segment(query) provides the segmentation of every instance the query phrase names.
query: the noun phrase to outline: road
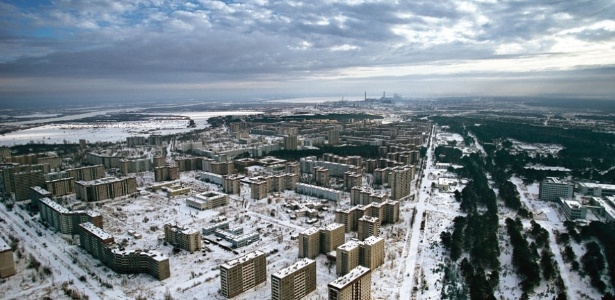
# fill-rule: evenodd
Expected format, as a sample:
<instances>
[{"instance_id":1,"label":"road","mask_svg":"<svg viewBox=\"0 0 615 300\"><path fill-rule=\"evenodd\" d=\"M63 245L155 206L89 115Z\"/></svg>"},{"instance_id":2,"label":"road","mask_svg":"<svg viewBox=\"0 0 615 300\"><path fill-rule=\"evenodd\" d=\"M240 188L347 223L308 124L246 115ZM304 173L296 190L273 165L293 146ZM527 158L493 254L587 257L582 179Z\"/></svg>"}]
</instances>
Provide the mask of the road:
<instances>
[{"instance_id":1,"label":"road","mask_svg":"<svg viewBox=\"0 0 615 300\"><path fill-rule=\"evenodd\" d=\"M402 259L404 259L404 264L399 267L398 276L403 276L403 281L401 285L399 294L401 299L411 299L415 281L421 282L414 277L420 275L415 273L417 263L420 259L418 251L419 244L423 244L423 240L420 238L422 234L420 228L427 203L430 197L428 189L423 189L419 186L415 191L415 198L417 202L414 207L416 213L413 222L407 232L406 239L410 241L404 245L404 249L402 253ZM432 127L428 143L428 150L426 155L424 168L429 169L433 164L435 126ZM431 187L431 180L428 179L429 172L423 170L421 182L423 186Z\"/></svg>"}]
</instances>

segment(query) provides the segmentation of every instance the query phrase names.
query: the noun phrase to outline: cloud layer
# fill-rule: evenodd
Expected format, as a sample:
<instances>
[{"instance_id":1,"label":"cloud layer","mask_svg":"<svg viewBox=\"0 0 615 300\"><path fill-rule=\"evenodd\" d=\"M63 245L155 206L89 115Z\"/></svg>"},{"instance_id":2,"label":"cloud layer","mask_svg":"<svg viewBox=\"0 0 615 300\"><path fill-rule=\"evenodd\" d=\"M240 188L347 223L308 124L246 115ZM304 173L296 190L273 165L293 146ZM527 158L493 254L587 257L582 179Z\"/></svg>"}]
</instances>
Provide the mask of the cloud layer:
<instances>
[{"instance_id":1,"label":"cloud layer","mask_svg":"<svg viewBox=\"0 0 615 300\"><path fill-rule=\"evenodd\" d=\"M450 0L438 1L366 1L354 0L274 1L154 0L110 1L61 0L37 1L13 0L0 3L0 97L7 99L58 97L168 97L206 99L224 96L249 98L282 95L361 95L364 90L398 92L407 96L469 94L509 95L562 94L610 97L615 95L613 68L615 64L615 4L611 1L501 1L497 0L465 1Z\"/></svg>"}]
</instances>

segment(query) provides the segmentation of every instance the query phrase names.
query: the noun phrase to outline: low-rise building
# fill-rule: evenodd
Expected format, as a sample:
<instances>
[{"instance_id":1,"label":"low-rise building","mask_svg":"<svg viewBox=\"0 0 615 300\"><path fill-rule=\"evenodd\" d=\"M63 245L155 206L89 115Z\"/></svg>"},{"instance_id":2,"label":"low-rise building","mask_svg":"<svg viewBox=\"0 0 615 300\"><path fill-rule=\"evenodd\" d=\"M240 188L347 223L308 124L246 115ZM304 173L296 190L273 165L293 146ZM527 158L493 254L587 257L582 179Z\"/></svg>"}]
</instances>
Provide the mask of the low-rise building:
<instances>
[{"instance_id":1,"label":"low-rise building","mask_svg":"<svg viewBox=\"0 0 615 300\"><path fill-rule=\"evenodd\" d=\"M188 197L186 200L186 203L189 207L201 210L211 209L222 206L225 206L229 204L229 195L222 193L213 191L209 191L204 193L198 194L192 197Z\"/></svg>"}]
</instances>

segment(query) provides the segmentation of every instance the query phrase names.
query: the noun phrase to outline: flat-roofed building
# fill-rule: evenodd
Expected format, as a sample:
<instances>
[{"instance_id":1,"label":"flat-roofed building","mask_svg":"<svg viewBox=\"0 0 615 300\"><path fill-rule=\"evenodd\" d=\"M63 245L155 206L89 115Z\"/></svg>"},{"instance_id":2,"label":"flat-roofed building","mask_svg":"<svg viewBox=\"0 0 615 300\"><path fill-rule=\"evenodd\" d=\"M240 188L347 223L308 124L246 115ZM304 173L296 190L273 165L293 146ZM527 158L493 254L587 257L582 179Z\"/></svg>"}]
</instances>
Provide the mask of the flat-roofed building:
<instances>
[{"instance_id":1,"label":"flat-roofed building","mask_svg":"<svg viewBox=\"0 0 615 300\"><path fill-rule=\"evenodd\" d=\"M88 166L79 168L70 169L66 170L67 176L65 177L72 177L76 181L89 181L104 178L106 177L104 166L100 165L96 165L92 166Z\"/></svg>"},{"instance_id":2,"label":"flat-roofed building","mask_svg":"<svg viewBox=\"0 0 615 300\"><path fill-rule=\"evenodd\" d=\"M359 248L359 264L372 270L377 268L384 263L385 253L385 243L383 238L379 237L370 236L360 243Z\"/></svg>"},{"instance_id":3,"label":"flat-roofed building","mask_svg":"<svg viewBox=\"0 0 615 300\"><path fill-rule=\"evenodd\" d=\"M154 167L154 174L155 182L170 181L171 181L179 179L179 168L176 166L172 166L167 165L167 166Z\"/></svg>"},{"instance_id":4,"label":"flat-roofed building","mask_svg":"<svg viewBox=\"0 0 615 300\"><path fill-rule=\"evenodd\" d=\"M40 170L32 170L30 171L18 172L13 175L15 183L15 188L14 192L16 201L20 201L24 200L29 199L30 193L30 188L34 186L45 187L44 173Z\"/></svg>"},{"instance_id":5,"label":"flat-roofed building","mask_svg":"<svg viewBox=\"0 0 615 300\"><path fill-rule=\"evenodd\" d=\"M348 273L353 269L359 265L359 255L360 253L359 242L355 240L352 240L340 246L336 249L336 271L338 275L344 275Z\"/></svg>"},{"instance_id":6,"label":"flat-roofed building","mask_svg":"<svg viewBox=\"0 0 615 300\"><path fill-rule=\"evenodd\" d=\"M88 222L99 228L103 228L103 217L98 212L87 210L70 211L61 205L48 198L43 198L39 200L39 208L41 220L57 230L64 234L77 234L79 231L79 224Z\"/></svg>"},{"instance_id":7,"label":"flat-roofed building","mask_svg":"<svg viewBox=\"0 0 615 300\"><path fill-rule=\"evenodd\" d=\"M197 251L202 249L202 237L201 233L197 230L183 227L176 226L169 224L165 224L164 227L165 237L165 241L171 244L187 251L192 252Z\"/></svg>"},{"instance_id":8,"label":"flat-roofed building","mask_svg":"<svg viewBox=\"0 0 615 300\"><path fill-rule=\"evenodd\" d=\"M347 274L335 280L328 284L328 290L329 300L371 300L371 271L369 268L358 266Z\"/></svg>"},{"instance_id":9,"label":"flat-roofed building","mask_svg":"<svg viewBox=\"0 0 615 300\"><path fill-rule=\"evenodd\" d=\"M14 259L13 254L13 250L5 240L0 237L0 278L5 278L16 274Z\"/></svg>"},{"instance_id":10,"label":"flat-roofed building","mask_svg":"<svg viewBox=\"0 0 615 300\"><path fill-rule=\"evenodd\" d=\"M316 257L320 254L320 232L315 226L304 231L299 233L298 242L299 240L299 258L308 258L312 259Z\"/></svg>"},{"instance_id":11,"label":"flat-roofed building","mask_svg":"<svg viewBox=\"0 0 615 300\"><path fill-rule=\"evenodd\" d=\"M251 193L251 198L253 199L257 199L257 200L265 198L267 195L267 181L263 180L261 181L254 181L250 183Z\"/></svg>"},{"instance_id":12,"label":"flat-roofed building","mask_svg":"<svg viewBox=\"0 0 615 300\"><path fill-rule=\"evenodd\" d=\"M224 175L223 178L223 191L228 194L240 194L241 190L241 185L240 178L238 175L234 174L232 175Z\"/></svg>"},{"instance_id":13,"label":"flat-roofed building","mask_svg":"<svg viewBox=\"0 0 615 300\"><path fill-rule=\"evenodd\" d=\"M379 226L380 222L378 218L365 215L358 219L358 239L362 241L371 236L379 236Z\"/></svg>"},{"instance_id":14,"label":"flat-roofed building","mask_svg":"<svg viewBox=\"0 0 615 300\"><path fill-rule=\"evenodd\" d=\"M320 238L320 253L326 254L334 250L345 242L345 232L343 224L333 223L319 228Z\"/></svg>"},{"instance_id":15,"label":"flat-roofed building","mask_svg":"<svg viewBox=\"0 0 615 300\"><path fill-rule=\"evenodd\" d=\"M30 192L31 206L36 208L37 210L39 207L39 200L43 198L52 198L53 195L48 191L45 189L38 186L34 186L30 188Z\"/></svg>"},{"instance_id":16,"label":"flat-roofed building","mask_svg":"<svg viewBox=\"0 0 615 300\"><path fill-rule=\"evenodd\" d=\"M210 191L204 193L198 194L192 197L189 197L186 199L186 203L189 207L201 210L205 210L228 205L229 203L229 195L220 192Z\"/></svg>"},{"instance_id":17,"label":"flat-roofed building","mask_svg":"<svg viewBox=\"0 0 615 300\"><path fill-rule=\"evenodd\" d=\"M267 277L267 270L266 253L259 250L251 252L228 261L220 266L220 272L221 292L224 297L228 298L232 298L266 281Z\"/></svg>"},{"instance_id":18,"label":"flat-roofed building","mask_svg":"<svg viewBox=\"0 0 615 300\"><path fill-rule=\"evenodd\" d=\"M362 186L362 175L359 173L351 172L349 171L344 173L344 177L343 178L344 182L344 186L346 190L347 191L351 191L353 187Z\"/></svg>"},{"instance_id":19,"label":"flat-roofed building","mask_svg":"<svg viewBox=\"0 0 615 300\"><path fill-rule=\"evenodd\" d=\"M539 199L547 201L558 201L560 197L562 198L569 199L573 198L574 189L574 185L572 183L566 182L555 177L548 177L539 184Z\"/></svg>"},{"instance_id":20,"label":"flat-roofed building","mask_svg":"<svg viewBox=\"0 0 615 300\"><path fill-rule=\"evenodd\" d=\"M131 195L137 193L137 186L136 179L132 177L121 178L109 177L104 178L91 181L75 181L75 189L77 198L87 202L93 202L116 198Z\"/></svg>"},{"instance_id":21,"label":"flat-roofed building","mask_svg":"<svg viewBox=\"0 0 615 300\"><path fill-rule=\"evenodd\" d=\"M328 169L323 167L318 166L313 168L313 174L316 185L324 187L329 187L330 185L330 176L329 171Z\"/></svg>"},{"instance_id":22,"label":"flat-roofed building","mask_svg":"<svg viewBox=\"0 0 615 300\"><path fill-rule=\"evenodd\" d=\"M46 186L46 190L50 192L54 196L62 196L76 193L75 192L74 185L75 181L74 178L69 177L69 178L58 179L49 181L46 181L45 186Z\"/></svg>"},{"instance_id":23,"label":"flat-roofed building","mask_svg":"<svg viewBox=\"0 0 615 300\"><path fill-rule=\"evenodd\" d=\"M146 273L154 277L159 280L163 280L170 277L170 267L168 257L159 252L148 250L127 250L122 248L114 242L114 237L110 234L90 223L81 223L79 226L80 245L89 253L117 273L123 273L127 274L134 273Z\"/></svg>"},{"instance_id":24,"label":"flat-roofed building","mask_svg":"<svg viewBox=\"0 0 615 300\"><path fill-rule=\"evenodd\" d=\"M615 195L615 184L604 184L596 183L584 182L578 184L578 190L580 194L600 197L601 196L611 196Z\"/></svg>"},{"instance_id":25,"label":"flat-roofed building","mask_svg":"<svg viewBox=\"0 0 615 300\"><path fill-rule=\"evenodd\" d=\"M298 261L294 264L286 268L279 270L271 275L271 288L272 300L296 299L297 300L302 299L308 295L316 289L316 263L314 260L303 258Z\"/></svg>"}]
</instances>

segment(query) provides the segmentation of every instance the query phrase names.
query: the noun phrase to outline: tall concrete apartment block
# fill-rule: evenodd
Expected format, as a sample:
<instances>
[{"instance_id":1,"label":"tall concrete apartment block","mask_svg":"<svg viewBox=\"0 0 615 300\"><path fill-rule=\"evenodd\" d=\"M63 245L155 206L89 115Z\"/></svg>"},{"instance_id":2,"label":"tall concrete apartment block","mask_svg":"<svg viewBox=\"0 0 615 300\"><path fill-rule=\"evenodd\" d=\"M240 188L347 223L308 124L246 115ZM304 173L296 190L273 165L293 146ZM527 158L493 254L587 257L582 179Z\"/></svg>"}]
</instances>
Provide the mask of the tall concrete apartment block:
<instances>
[{"instance_id":1,"label":"tall concrete apartment block","mask_svg":"<svg viewBox=\"0 0 615 300\"><path fill-rule=\"evenodd\" d=\"M57 230L64 234L77 234L79 231L79 224L88 222L99 228L103 229L103 216L96 212L87 210L70 211L64 207L48 198L43 198L39 200L39 207L41 220L45 222Z\"/></svg>"},{"instance_id":2,"label":"tall concrete apartment block","mask_svg":"<svg viewBox=\"0 0 615 300\"><path fill-rule=\"evenodd\" d=\"M307 229L299 234L299 258L308 258L312 259L321 254L326 254L334 250L339 246L343 244L345 240L344 229L344 225L334 223L323 227L317 228L315 227Z\"/></svg>"},{"instance_id":3,"label":"tall concrete apartment block","mask_svg":"<svg viewBox=\"0 0 615 300\"><path fill-rule=\"evenodd\" d=\"M287 173L283 174L280 174L263 177L264 176L255 177L250 179L251 197L254 199L261 199L266 197L268 192L281 192L285 190L290 190L295 189L297 182L297 175L293 173Z\"/></svg>"},{"instance_id":4,"label":"tall concrete apartment block","mask_svg":"<svg viewBox=\"0 0 615 300\"><path fill-rule=\"evenodd\" d=\"M176 226L169 224L165 224L164 227L165 237L165 241L173 245L190 252L194 252L202 249L202 236L199 230L192 229Z\"/></svg>"},{"instance_id":5,"label":"tall concrete apartment block","mask_svg":"<svg viewBox=\"0 0 615 300\"><path fill-rule=\"evenodd\" d=\"M310 259L304 258L294 264L271 275L271 300L300 299L305 297L316 289L316 262Z\"/></svg>"},{"instance_id":6,"label":"tall concrete apartment block","mask_svg":"<svg viewBox=\"0 0 615 300\"><path fill-rule=\"evenodd\" d=\"M359 220L364 216L374 217L378 219L379 225L392 223L396 223L399 219L399 201L387 200L381 203L376 202L366 205L357 205L349 209L339 209L335 211L335 223L345 224L345 232L347 233L359 230Z\"/></svg>"},{"instance_id":7,"label":"tall concrete apartment block","mask_svg":"<svg viewBox=\"0 0 615 300\"><path fill-rule=\"evenodd\" d=\"M362 241L371 236L377 237L379 234L379 228L380 222L377 217L372 217L365 215L358 219L358 239Z\"/></svg>"},{"instance_id":8,"label":"tall concrete apartment block","mask_svg":"<svg viewBox=\"0 0 615 300\"><path fill-rule=\"evenodd\" d=\"M32 206L37 209L39 208L39 200L43 198L52 198L53 196L50 192L43 188L36 186L30 188L30 192L31 206Z\"/></svg>"},{"instance_id":9,"label":"tall concrete apartment block","mask_svg":"<svg viewBox=\"0 0 615 300\"><path fill-rule=\"evenodd\" d=\"M414 167L397 167L393 168L389 174L389 184L391 187L391 199L398 200L409 195L411 191L411 182L413 178L414 174Z\"/></svg>"},{"instance_id":10,"label":"tall concrete apartment block","mask_svg":"<svg viewBox=\"0 0 615 300\"><path fill-rule=\"evenodd\" d=\"M329 300L371 300L371 271L369 268L358 266L350 271L349 273L333 281L328 284L328 290Z\"/></svg>"},{"instance_id":11,"label":"tall concrete apartment block","mask_svg":"<svg viewBox=\"0 0 615 300\"><path fill-rule=\"evenodd\" d=\"M157 157L153 157L152 162L153 160L153 166L154 168L166 166L167 165L166 161L166 157L164 156L155 156Z\"/></svg>"},{"instance_id":12,"label":"tall concrete apartment block","mask_svg":"<svg viewBox=\"0 0 615 300\"><path fill-rule=\"evenodd\" d=\"M325 187L329 187L330 185L330 174L328 169L323 167L318 166L313 168L313 173L314 179L317 185Z\"/></svg>"},{"instance_id":13,"label":"tall concrete apartment block","mask_svg":"<svg viewBox=\"0 0 615 300\"><path fill-rule=\"evenodd\" d=\"M554 177L548 177L540 183L539 190L539 199L549 201L559 201L559 198L570 199L573 197L574 189L574 184L560 180Z\"/></svg>"},{"instance_id":14,"label":"tall concrete apartment block","mask_svg":"<svg viewBox=\"0 0 615 300\"><path fill-rule=\"evenodd\" d=\"M220 270L221 292L224 297L228 298L232 298L266 281L267 277L267 272L266 253L258 250L253 252L243 255L226 262L220 266Z\"/></svg>"},{"instance_id":15,"label":"tall concrete apartment block","mask_svg":"<svg viewBox=\"0 0 615 300\"><path fill-rule=\"evenodd\" d=\"M44 184L46 185L46 190L50 192L54 196L62 196L76 193L75 192L74 185L75 180L71 177L65 178L48 181Z\"/></svg>"},{"instance_id":16,"label":"tall concrete apartment block","mask_svg":"<svg viewBox=\"0 0 615 300\"><path fill-rule=\"evenodd\" d=\"M67 170L66 173L68 173L68 177L72 177L76 181L90 181L103 178L106 176L104 167L101 165L97 165L93 166L90 166L72 169Z\"/></svg>"},{"instance_id":17,"label":"tall concrete apartment block","mask_svg":"<svg viewBox=\"0 0 615 300\"><path fill-rule=\"evenodd\" d=\"M12 249L6 241L0 237L0 278L5 278L16 274L14 259Z\"/></svg>"},{"instance_id":18,"label":"tall concrete apartment block","mask_svg":"<svg viewBox=\"0 0 615 300\"><path fill-rule=\"evenodd\" d=\"M351 191L353 187L358 187L362 186L362 175L359 173L352 172L348 171L349 172L345 172L343 178L344 182L344 186L346 190L347 191Z\"/></svg>"},{"instance_id":19,"label":"tall concrete apartment block","mask_svg":"<svg viewBox=\"0 0 615 300\"><path fill-rule=\"evenodd\" d=\"M329 145L338 145L339 143L339 130L335 129L328 131L328 141Z\"/></svg>"},{"instance_id":20,"label":"tall concrete apartment block","mask_svg":"<svg viewBox=\"0 0 615 300\"><path fill-rule=\"evenodd\" d=\"M294 174L298 176L301 175L301 166L299 162L287 162L285 166L285 172Z\"/></svg>"},{"instance_id":21,"label":"tall concrete apartment block","mask_svg":"<svg viewBox=\"0 0 615 300\"><path fill-rule=\"evenodd\" d=\"M17 201L27 199L29 192L29 188L32 186L44 186L44 175L41 183L41 177L42 175L50 172L50 167L48 164L24 165L13 164L11 165L3 165L0 170L1 180L3 184L5 193L14 193ZM23 182L23 180L27 180L29 182ZM23 193L25 188L25 194ZM39 171L41 172L34 172Z\"/></svg>"},{"instance_id":22,"label":"tall concrete apartment block","mask_svg":"<svg viewBox=\"0 0 615 300\"><path fill-rule=\"evenodd\" d=\"M100 201L130 195L137 192L137 186L136 179L133 177L121 178L108 177L91 181L76 181L75 183L76 197L88 202Z\"/></svg>"},{"instance_id":23,"label":"tall concrete apartment block","mask_svg":"<svg viewBox=\"0 0 615 300\"><path fill-rule=\"evenodd\" d=\"M110 234L90 223L79 224L80 245L89 253L114 271L118 273L128 274L133 273L146 273L159 280L163 280L170 277L170 270L169 259L161 253L149 250L125 250L115 243L114 237Z\"/></svg>"},{"instance_id":24,"label":"tall concrete apartment block","mask_svg":"<svg viewBox=\"0 0 615 300\"><path fill-rule=\"evenodd\" d=\"M170 181L176 180L179 179L179 168L176 166L170 166L166 165L168 166L155 167L154 170L154 174L155 182Z\"/></svg>"},{"instance_id":25,"label":"tall concrete apartment block","mask_svg":"<svg viewBox=\"0 0 615 300\"><path fill-rule=\"evenodd\" d=\"M234 174L230 175L224 175L223 178L223 191L228 194L240 194L241 192L241 185L240 178L237 174Z\"/></svg>"},{"instance_id":26,"label":"tall concrete apartment block","mask_svg":"<svg viewBox=\"0 0 615 300\"><path fill-rule=\"evenodd\" d=\"M286 135L288 136L284 136L284 149L287 150L297 150L298 148L298 139L297 135Z\"/></svg>"}]
</instances>

